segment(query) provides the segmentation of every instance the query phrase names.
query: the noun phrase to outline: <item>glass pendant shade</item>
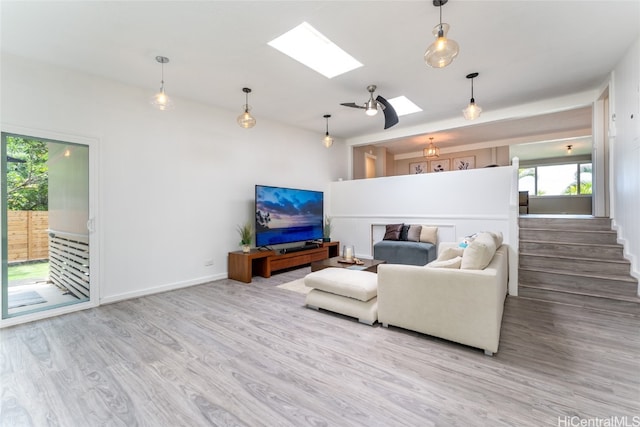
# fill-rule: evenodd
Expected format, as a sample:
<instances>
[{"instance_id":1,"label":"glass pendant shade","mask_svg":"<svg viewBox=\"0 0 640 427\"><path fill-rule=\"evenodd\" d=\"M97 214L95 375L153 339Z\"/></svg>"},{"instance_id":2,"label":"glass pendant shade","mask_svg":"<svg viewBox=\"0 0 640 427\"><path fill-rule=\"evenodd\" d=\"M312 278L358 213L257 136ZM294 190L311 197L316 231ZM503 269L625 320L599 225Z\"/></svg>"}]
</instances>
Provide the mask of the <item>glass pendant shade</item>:
<instances>
[{"instance_id":1,"label":"glass pendant shade","mask_svg":"<svg viewBox=\"0 0 640 427\"><path fill-rule=\"evenodd\" d=\"M323 145L327 148L330 148L333 144L334 140L330 135L328 129L328 119L332 116L328 114L326 114L322 117L324 117L326 121L326 132L324 137L322 140Z\"/></svg>"},{"instance_id":2,"label":"glass pendant shade","mask_svg":"<svg viewBox=\"0 0 640 427\"><path fill-rule=\"evenodd\" d=\"M237 118L237 122L240 127L247 129L254 127L256 124L256 120L249 112L251 108L248 103L248 95L252 90L246 87L242 89L245 94L245 102L246 102L243 106L243 113Z\"/></svg>"},{"instance_id":3,"label":"glass pendant shade","mask_svg":"<svg viewBox=\"0 0 640 427\"><path fill-rule=\"evenodd\" d=\"M322 141L324 146L327 148L330 148L333 144L334 141L332 137L327 133L323 139Z\"/></svg>"},{"instance_id":4,"label":"glass pendant shade","mask_svg":"<svg viewBox=\"0 0 640 427\"><path fill-rule=\"evenodd\" d=\"M164 64L169 63L169 58L162 56L156 56L156 61L161 64L161 86L159 92L152 97L150 102L152 106L162 111L169 110L173 108L173 104L170 98L166 94L164 88Z\"/></svg>"},{"instance_id":5,"label":"glass pendant shade","mask_svg":"<svg viewBox=\"0 0 640 427\"><path fill-rule=\"evenodd\" d=\"M152 97L151 101L151 105L160 110L163 111L169 110L173 108L173 102L166 94L163 87L161 87L160 91Z\"/></svg>"},{"instance_id":6,"label":"glass pendant shade","mask_svg":"<svg viewBox=\"0 0 640 427\"><path fill-rule=\"evenodd\" d=\"M247 105L244 106L245 110L237 119L237 122L241 127L246 129L254 127L256 124L256 119L249 113L250 107Z\"/></svg>"},{"instance_id":7,"label":"glass pendant shade","mask_svg":"<svg viewBox=\"0 0 640 427\"><path fill-rule=\"evenodd\" d=\"M462 110L465 120L472 120L477 119L480 115L482 111L481 107L475 104L474 93L474 88L473 84L474 78L478 77L479 73L475 72L467 75L466 78L471 80L471 98L469 103L467 107Z\"/></svg>"},{"instance_id":8,"label":"glass pendant shade","mask_svg":"<svg viewBox=\"0 0 640 427\"><path fill-rule=\"evenodd\" d=\"M466 108L462 110L463 112L464 118L467 120L473 120L479 117L482 111L482 109L480 106L476 105L474 99L472 98L470 102Z\"/></svg>"},{"instance_id":9,"label":"glass pendant shade","mask_svg":"<svg viewBox=\"0 0 640 427\"><path fill-rule=\"evenodd\" d=\"M424 149L423 150L423 156L427 158L437 158L439 157L439 153L440 151L438 147L434 146L434 144L430 143L428 147Z\"/></svg>"},{"instance_id":10,"label":"glass pendant shade","mask_svg":"<svg viewBox=\"0 0 640 427\"><path fill-rule=\"evenodd\" d=\"M450 64L459 52L459 46L457 42L446 37L449 27L448 23L442 23L435 26L432 32L436 38L436 39L427 49L424 55L424 59L426 64L434 68L443 68Z\"/></svg>"}]
</instances>

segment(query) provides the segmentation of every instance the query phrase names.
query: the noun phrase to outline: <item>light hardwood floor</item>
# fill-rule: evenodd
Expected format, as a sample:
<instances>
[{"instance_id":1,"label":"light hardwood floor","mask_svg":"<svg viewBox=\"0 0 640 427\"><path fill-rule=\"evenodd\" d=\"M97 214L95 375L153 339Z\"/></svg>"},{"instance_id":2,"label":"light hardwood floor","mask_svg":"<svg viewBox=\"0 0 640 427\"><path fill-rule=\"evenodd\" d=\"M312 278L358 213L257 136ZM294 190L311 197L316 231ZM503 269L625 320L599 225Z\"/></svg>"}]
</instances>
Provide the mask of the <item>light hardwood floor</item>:
<instances>
[{"instance_id":1,"label":"light hardwood floor","mask_svg":"<svg viewBox=\"0 0 640 427\"><path fill-rule=\"evenodd\" d=\"M573 307L509 297L506 302L500 348L494 357L485 357L482 351L396 328L371 327L346 317L303 308L304 295L274 287L304 275L308 267L245 284L227 280L112 304L85 311L0 330L1 426L309 426L559 426L586 419L607 419L640 416L640 318L586 310Z\"/></svg>"}]
</instances>

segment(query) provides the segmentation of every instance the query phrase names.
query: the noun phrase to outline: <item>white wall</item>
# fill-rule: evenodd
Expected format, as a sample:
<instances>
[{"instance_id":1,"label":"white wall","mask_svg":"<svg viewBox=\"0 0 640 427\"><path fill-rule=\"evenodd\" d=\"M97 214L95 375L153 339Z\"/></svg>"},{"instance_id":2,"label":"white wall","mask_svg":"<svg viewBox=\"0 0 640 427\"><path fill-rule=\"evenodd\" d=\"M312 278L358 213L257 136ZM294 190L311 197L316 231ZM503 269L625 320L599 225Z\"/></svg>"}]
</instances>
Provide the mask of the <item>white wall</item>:
<instances>
[{"instance_id":1,"label":"white wall","mask_svg":"<svg viewBox=\"0 0 640 427\"><path fill-rule=\"evenodd\" d=\"M618 231L619 241L625 245L625 255L632 263L632 273L636 278L640 278L640 221L638 220L640 211L640 39L630 49L622 60L615 68L613 74L613 100L612 111L616 119L610 124L614 136L610 139L612 158L612 193L614 226ZM640 286L638 292L640 296Z\"/></svg>"},{"instance_id":2,"label":"white wall","mask_svg":"<svg viewBox=\"0 0 640 427\"><path fill-rule=\"evenodd\" d=\"M343 142L337 140L329 150L321 144L322 132L310 133L260 119L260 111L253 112L258 122L255 128L246 131L235 124L239 111L226 111L175 98L176 110L163 113L151 108L148 101L153 94L138 88L10 55L3 55L1 67L1 124L3 128L20 127L30 129L45 137L48 133L76 135L99 140L99 210L97 220L101 241L101 273L99 283L102 303L227 277L227 252L239 249L236 225L253 219L254 184L279 185L325 191L328 182L347 175L347 152ZM213 259L213 267L203 265Z\"/></svg>"},{"instance_id":3,"label":"white wall","mask_svg":"<svg viewBox=\"0 0 640 427\"><path fill-rule=\"evenodd\" d=\"M408 175L349 181L333 182L330 187L330 214L333 218L331 238L345 244L354 244L357 256L372 259L372 230L374 225L396 223L435 225L441 228L440 235L447 239L457 239L481 231L494 231L503 233L505 243L510 246L510 278L509 291L511 295L517 295L517 256L518 246L517 223L518 212L517 193L517 160L513 166L413 175Z\"/></svg>"}]
</instances>

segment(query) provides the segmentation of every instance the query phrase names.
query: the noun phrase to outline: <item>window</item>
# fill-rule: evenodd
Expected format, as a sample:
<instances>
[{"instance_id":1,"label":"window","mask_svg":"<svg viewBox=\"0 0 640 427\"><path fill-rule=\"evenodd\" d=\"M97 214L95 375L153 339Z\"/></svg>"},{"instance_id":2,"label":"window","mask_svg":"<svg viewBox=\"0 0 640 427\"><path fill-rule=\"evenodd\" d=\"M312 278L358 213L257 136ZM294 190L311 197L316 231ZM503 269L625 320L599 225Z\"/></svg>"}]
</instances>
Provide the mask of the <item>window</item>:
<instances>
[{"instance_id":1,"label":"window","mask_svg":"<svg viewBox=\"0 0 640 427\"><path fill-rule=\"evenodd\" d=\"M568 195L588 195L592 194L592 163L575 163L551 165L543 165L531 167L519 168L519 191L528 191L530 195L543 196Z\"/></svg>"}]
</instances>

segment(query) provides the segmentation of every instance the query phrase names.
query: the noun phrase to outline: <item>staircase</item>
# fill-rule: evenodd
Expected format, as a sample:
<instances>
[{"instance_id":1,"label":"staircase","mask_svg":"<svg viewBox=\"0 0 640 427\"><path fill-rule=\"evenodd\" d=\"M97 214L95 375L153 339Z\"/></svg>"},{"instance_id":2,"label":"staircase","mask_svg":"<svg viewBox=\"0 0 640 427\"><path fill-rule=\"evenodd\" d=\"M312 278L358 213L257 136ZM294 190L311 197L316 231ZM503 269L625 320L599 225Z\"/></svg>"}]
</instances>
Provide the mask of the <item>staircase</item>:
<instances>
[{"instance_id":1,"label":"staircase","mask_svg":"<svg viewBox=\"0 0 640 427\"><path fill-rule=\"evenodd\" d=\"M616 242L616 233L611 230L610 218L576 217L550 217L520 216L519 221L520 230L519 255L519 297L542 300L594 309L619 312L640 316L640 299L637 295L638 281L630 275L630 264L623 256L623 247Z\"/></svg>"}]
</instances>

